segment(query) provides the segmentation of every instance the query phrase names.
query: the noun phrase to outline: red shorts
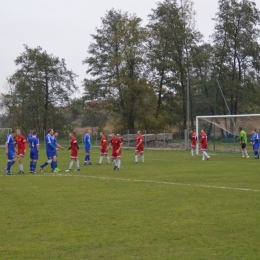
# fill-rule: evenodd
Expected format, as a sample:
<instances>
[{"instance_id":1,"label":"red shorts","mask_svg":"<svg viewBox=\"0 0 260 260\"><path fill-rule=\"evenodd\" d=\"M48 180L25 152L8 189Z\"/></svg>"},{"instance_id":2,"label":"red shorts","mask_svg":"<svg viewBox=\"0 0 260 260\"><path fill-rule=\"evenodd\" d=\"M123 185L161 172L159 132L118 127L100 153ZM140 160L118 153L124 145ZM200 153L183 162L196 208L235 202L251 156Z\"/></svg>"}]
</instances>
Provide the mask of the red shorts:
<instances>
[{"instance_id":1,"label":"red shorts","mask_svg":"<svg viewBox=\"0 0 260 260\"><path fill-rule=\"evenodd\" d=\"M111 159L120 158L121 158L121 150L117 153L116 151L112 151L111 158Z\"/></svg>"},{"instance_id":2,"label":"red shorts","mask_svg":"<svg viewBox=\"0 0 260 260\"><path fill-rule=\"evenodd\" d=\"M78 157L78 151L71 151L71 153L70 158L73 159L77 159Z\"/></svg>"},{"instance_id":3,"label":"red shorts","mask_svg":"<svg viewBox=\"0 0 260 260\"><path fill-rule=\"evenodd\" d=\"M201 145L201 150L204 151L206 151L207 147L207 145L203 145L202 147Z\"/></svg>"},{"instance_id":4,"label":"red shorts","mask_svg":"<svg viewBox=\"0 0 260 260\"><path fill-rule=\"evenodd\" d=\"M195 148L196 146L196 142L192 142L191 145L192 148Z\"/></svg>"},{"instance_id":5,"label":"red shorts","mask_svg":"<svg viewBox=\"0 0 260 260\"><path fill-rule=\"evenodd\" d=\"M108 149L106 148L101 148L101 155L107 155L108 151Z\"/></svg>"},{"instance_id":6,"label":"red shorts","mask_svg":"<svg viewBox=\"0 0 260 260\"><path fill-rule=\"evenodd\" d=\"M140 145L136 148L135 152L142 153L144 152L144 145Z\"/></svg>"},{"instance_id":7,"label":"red shorts","mask_svg":"<svg viewBox=\"0 0 260 260\"><path fill-rule=\"evenodd\" d=\"M18 156L23 157L24 157L24 150L18 150L18 154L17 152Z\"/></svg>"}]
</instances>

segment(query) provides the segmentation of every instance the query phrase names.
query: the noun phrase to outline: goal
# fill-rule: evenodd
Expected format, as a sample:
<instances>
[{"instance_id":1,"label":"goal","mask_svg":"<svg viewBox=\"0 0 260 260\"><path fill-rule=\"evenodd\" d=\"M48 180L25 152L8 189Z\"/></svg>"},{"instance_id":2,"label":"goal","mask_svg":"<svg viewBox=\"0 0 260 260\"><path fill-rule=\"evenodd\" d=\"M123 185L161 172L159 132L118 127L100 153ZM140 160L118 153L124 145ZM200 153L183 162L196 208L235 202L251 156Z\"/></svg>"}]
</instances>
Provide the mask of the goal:
<instances>
[{"instance_id":1,"label":"goal","mask_svg":"<svg viewBox=\"0 0 260 260\"><path fill-rule=\"evenodd\" d=\"M0 144L1 145L3 146L5 144L6 138L10 133L12 130L11 128L0 128L0 141L1 139Z\"/></svg>"},{"instance_id":2,"label":"goal","mask_svg":"<svg viewBox=\"0 0 260 260\"><path fill-rule=\"evenodd\" d=\"M205 129L208 137L208 149L212 151L227 152L236 152L240 151L240 146L239 142L240 140L239 131L239 127L242 127L247 134L248 140L248 145L250 144L251 134L253 129L256 129L257 132L260 133L260 114L243 114L239 115L226 115L204 116L196 116L196 133L199 140L201 129ZM196 149L199 149L198 145Z\"/></svg>"}]
</instances>

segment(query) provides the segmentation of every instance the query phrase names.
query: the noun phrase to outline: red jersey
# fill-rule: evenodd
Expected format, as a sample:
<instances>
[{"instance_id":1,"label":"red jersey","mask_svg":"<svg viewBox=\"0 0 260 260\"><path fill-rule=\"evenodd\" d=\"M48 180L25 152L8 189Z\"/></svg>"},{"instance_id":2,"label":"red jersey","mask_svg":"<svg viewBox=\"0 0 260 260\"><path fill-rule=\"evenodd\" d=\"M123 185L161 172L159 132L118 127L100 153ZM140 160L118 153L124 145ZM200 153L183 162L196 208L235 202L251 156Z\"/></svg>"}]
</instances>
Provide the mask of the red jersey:
<instances>
[{"instance_id":1,"label":"red jersey","mask_svg":"<svg viewBox=\"0 0 260 260\"><path fill-rule=\"evenodd\" d=\"M192 132L191 137L191 146L194 146L192 147L196 146L197 142L197 137L195 132Z\"/></svg>"},{"instance_id":2,"label":"red jersey","mask_svg":"<svg viewBox=\"0 0 260 260\"><path fill-rule=\"evenodd\" d=\"M121 148L119 152L116 151L120 148L120 147L122 144L122 142L120 138L116 137L117 138L111 138L110 142L112 146L112 150L111 159L115 158L119 158L121 157L121 153L122 152Z\"/></svg>"},{"instance_id":3,"label":"red jersey","mask_svg":"<svg viewBox=\"0 0 260 260\"><path fill-rule=\"evenodd\" d=\"M201 149L204 150L207 148L207 137L206 133L203 133L201 136L200 142L201 144Z\"/></svg>"},{"instance_id":4,"label":"red jersey","mask_svg":"<svg viewBox=\"0 0 260 260\"><path fill-rule=\"evenodd\" d=\"M119 149L122 143L121 139L117 137L115 138L111 138L110 142L112 146L112 150L115 151Z\"/></svg>"},{"instance_id":5,"label":"red jersey","mask_svg":"<svg viewBox=\"0 0 260 260\"><path fill-rule=\"evenodd\" d=\"M100 143L101 149L106 149L107 147L107 141L105 136L102 136L101 139Z\"/></svg>"},{"instance_id":6,"label":"red jersey","mask_svg":"<svg viewBox=\"0 0 260 260\"><path fill-rule=\"evenodd\" d=\"M136 150L136 151L143 152L144 148L143 140L143 136L142 135L138 135L137 139L136 140L136 146L138 145L138 147L136 147Z\"/></svg>"},{"instance_id":7,"label":"red jersey","mask_svg":"<svg viewBox=\"0 0 260 260\"><path fill-rule=\"evenodd\" d=\"M26 140L24 136L22 135L18 136L17 136L15 140L15 147L17 144L18 148L18 154L23 153L24 153L24 150L26 150Z\"/></svg>"},{"instance_id":8,"label":"red jersey","mask_svg":"<svg viewBox=\"0 0 260 260\"><path fill-rule=\"evenodd\" d=\"M78 154L78 152L77 141L75 137L71 137L71 143L70 141L71 149L71 158L76 158Z\"/></svg>"}]
</instances>

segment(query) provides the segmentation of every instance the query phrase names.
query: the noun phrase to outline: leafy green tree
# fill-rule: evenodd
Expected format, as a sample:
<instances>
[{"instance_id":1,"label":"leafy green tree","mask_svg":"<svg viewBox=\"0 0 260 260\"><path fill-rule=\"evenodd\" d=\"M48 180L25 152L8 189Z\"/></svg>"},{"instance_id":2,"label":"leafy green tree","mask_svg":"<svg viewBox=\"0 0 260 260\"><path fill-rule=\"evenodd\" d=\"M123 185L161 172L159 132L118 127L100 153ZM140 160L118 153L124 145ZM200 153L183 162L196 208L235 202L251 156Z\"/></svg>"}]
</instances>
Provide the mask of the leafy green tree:
<instances>
[{"instance_id":1,"label":"leafy green tree","mask_svg":"<svg viewBox=\"0 0 260 260\"><path fill-rule=\"evenodd\" d=\"M241 1L235 0L219 0L219 9L215 19L215 31L214 29L213 39L215 51L215 63L220 83L230 107L231 114L236 114L244 112L242 106L243 94L244 68L246 67L249 72L248 77L248 83L251 82L249 85L248 91L254 91L256 90L252 83L254 78L259 77L258 73L260 69L260 47L258 41L259 41L260 31L258 27L260 20L260 13L254 1L246 0ZM222 105L222 111L220 113L224 114L228 113L226 107Z\"/></svg>"},{"instance_id":2,"label":"leafy green tree","mask_svg":"<svg viewBox=\"0 0 260 260\"><path fill-rule=\"evenodd\" d=\"M145 75L145 63L143 58L145 50L144 45L147 36L146 31L141 25L141 19L135 16L112 9L108 11L102 21L101 27L96 30L96 34L92 35L94 42L90 44L88 51L89 56L82 62L88 65L87 73L91 75L95 79L85 79L85 85L86 95L91 98L102 98L110 101L112 111L120 120L122 128L134 129L140 105L140 101L139 97L142 91L146 91L148 87L147 81Z\"/></svg>"},{"instance_id":3,"label":"leafy green tree","mask_svg":"<svg viewBox=\"0 0 260 260\"><path fill-rule=\"evenodd\" d=\"M1 105L5 108L8 118L12 119L12 123L20 127L24 130L35 129L39 132L46 130L48 126L54 127L54 124L61 126L66 123L65 122L66 109L62 108L68 106L71 94L75 92L77 89L75 82L76 75L71 71L67 70L65 60L49 54L40 47L34 48L30 48L25 45L25 51L18 56L15 61L17 68L14 74L8 78L8 82L12 87L6 95L2 96Z\"/></svg>"},{"instance_id":4,"label":"leafy green tree","mask_svg":"<svg viewBox=\"0 0 260 260\"><path fill-rule=\"evenodd\" d=\"M157 7L149 17L150 19L148 27L149 37L149 48L147 56L151 72L150 76L154 84L157 95L157 111L156 116L158 117L162 111L168 111L168 123L180 127L181 131L186 128L187 120L187 80L191 66L191 51L201 40L202 35L194 29L194 19L193 2L190 0L183 1L181 6L176 0L167 0L157 4Z\"/></svg>"}]
</instances>

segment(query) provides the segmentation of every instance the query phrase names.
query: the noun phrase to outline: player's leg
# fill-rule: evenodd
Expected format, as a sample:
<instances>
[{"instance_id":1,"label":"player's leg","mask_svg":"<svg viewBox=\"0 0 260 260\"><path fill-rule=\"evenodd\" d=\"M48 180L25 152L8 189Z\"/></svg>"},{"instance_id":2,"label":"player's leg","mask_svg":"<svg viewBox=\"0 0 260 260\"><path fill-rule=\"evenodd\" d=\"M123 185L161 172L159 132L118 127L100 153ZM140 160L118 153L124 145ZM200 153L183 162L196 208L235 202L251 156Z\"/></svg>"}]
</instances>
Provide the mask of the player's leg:
<instances>
[{"instance_id":1,"label":"player's leg","mask_svg":"<svg viewBox=\"0 0 260 260\"><path fill-rule=\"evenodd\" d=\"M77 169L74 171L80 171L80 166L78 158L75 158L76 166Z\"/></svg>"},{"instance_id":2,"label":"player's leg","mask_svg":"<svg viewBox=\"0 0 260 260\"><path fill-rule=\"evenodd\" d=\"M114 170L117 169L117 164L116 160L117 156L116 152L112 151L111 159L114 164Z\"/></svg>"},{"instance_id":3,"label":"player's leg","mask_svg":"<svg viewBox=\"0 0 260 260\"><path fill-rule=\"evenodd\" d=\"M138 156L139 150L135 150L135 163L138 163Z\"/></svg>"},{"instance_id":4,"label":"player's leg","mask_svg":"<svg viewBox=\"0 0 260 260\"><path fill-rule=\"evenodd\" d=\"M14 153L10 152L9 152L7 156L8 160L7 162L7 166L5 170L6 170L6 172L8 175L12 175L11 170L12 165L16 162L16 159Z\"/></svg>"},{"instance_id":5,"label":"player's leg","mask_svg":"<svg viewBox=\"0 0 260 260\"><path fill-rule=\"evenodd\" d=\"M119 170L121 166L121 156L118 156L116 160L117 160L117 170Z\"/></svg>"},{"instance_id":6,"label":"player's leg","mask_svg":"<svg viewBox=\"0 0 260 260\"><path fill-rule=\"evenodd\" d=\"M140 154L141 159L141 163L144 163L144 151L141 151Z\"/></svg>"},{"instance_id":7,"label":"player's leg","mask_svg":"<svg viewBox=\"0 0 260 260\"><path fill-rule=\"evenodd\" d=\"M56 170L57 166L57 158L56 154L52 156L52 160L51 165L52 172L59 172Z\"/></svg>"},{"instance_id":8,"label":"player's leg","mask_svg":"<svg viewBox=\"0 0 260 260\"><path fill-rule=\"evenodd\" d=\"M19 169L19 173L23 174L24 173L23 164L23 156L24 156L21 151L18 151L18 157Z\"/></svg>"},{"instance_id":9,"label":"player's leg","mask_svg":"<svg viewBox=\"0 0 260 260\"><path fill-rule=\"evenodd\" d=\"M191 155L194 156L194 148L195 147L191 146Z\"/></svg>"},{"instance_id":10,"label":"player's leg","mask_svg":"<svg viewBox=\"0 0 260 260\"><path fill-rule=\"evenodd\" d=\"M69 168L66 170L64 171L68 172L71 171L72 168L75 160L75 157L73 156L70 157L70 161Z\"/></svg>"},{"instance_id":11,"label":"player's leg","mask_svg":"<svg viewBox=\"0 0 260 260\"><path fill-rule=\"evenodd\" d=\"M96 164L101 165L103 160L104 154L103 150L101 148L100 153L100 155L99 162Z\"/></svg>"},{"instance_id":12,"label":"player's leg","mask_svg":"<svg viewBox=\"0 0 260 260\"><path fill-rule=\"evenodd\" d=\"M44 167L48 166L47 165L52 163L52 154L46 153L47 157L47 161L41 165L40 166L40 171L42 172Z\"/></svg>"}]
</instances>

